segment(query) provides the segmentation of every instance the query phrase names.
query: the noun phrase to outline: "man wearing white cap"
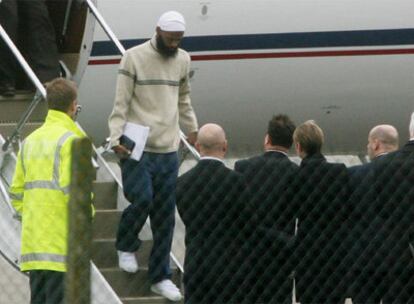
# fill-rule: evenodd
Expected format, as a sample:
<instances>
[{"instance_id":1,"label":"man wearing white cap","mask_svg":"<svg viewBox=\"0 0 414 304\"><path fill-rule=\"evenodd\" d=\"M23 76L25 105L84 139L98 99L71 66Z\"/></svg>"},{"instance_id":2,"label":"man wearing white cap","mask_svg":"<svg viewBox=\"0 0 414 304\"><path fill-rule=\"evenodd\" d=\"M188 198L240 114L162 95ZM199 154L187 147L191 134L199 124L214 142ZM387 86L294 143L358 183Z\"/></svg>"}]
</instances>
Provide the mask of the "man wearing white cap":
<instances>
[{"instance_id":1,"label":"man wearing white cap","mask_svg":"<svg viewBox=\"0 0 414 304\"><path fill-rule=\"evenodd\" d=\"M196 117L192 107L189 95L190 90L189 83L190 57L188 53L178 47L185 31L185 20L179 12L170 11L163 14L158 21L155 35L147 42L127 50L121 61L118 76L114 108L109 118L110 142L113 149L120 157L124 190L124 194L131 204L123 212L118 229L116 247L118 251L120 268L128 272L136 272L138 268L135 253L141 245L137 235L145 223L147 217L150 216L153 236L153 246L149 263L149 274L152 291L174 301L179 301L182 297L178 289L170 280L171 272L169 265L171 246L175 221L175 192L178 167L179 123L188 134L188 141L193 145L197 135L198 126ZM120 140L127 122L149 127L149 133L142 156L139 161L129 158L132 147L125 141Z\"/></svg>"}]
</instances>

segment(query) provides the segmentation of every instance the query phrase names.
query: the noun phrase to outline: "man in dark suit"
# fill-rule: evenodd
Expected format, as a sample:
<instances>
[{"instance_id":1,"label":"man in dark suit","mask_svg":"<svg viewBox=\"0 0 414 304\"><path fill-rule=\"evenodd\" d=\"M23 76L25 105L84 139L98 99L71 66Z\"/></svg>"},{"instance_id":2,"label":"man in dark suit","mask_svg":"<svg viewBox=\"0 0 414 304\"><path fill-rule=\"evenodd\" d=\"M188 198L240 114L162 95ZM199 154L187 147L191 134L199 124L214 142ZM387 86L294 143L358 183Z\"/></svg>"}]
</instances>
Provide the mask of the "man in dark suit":
<instances>
[{"instance_id":1,"label":"man in dark suit","mask_svg":"<svg viewBox=\"0 0 414 304\"><path fill-rule=\"evenodd\" d=\"M414 187L414 119L410 125L411 140L401 149L378 158L371 163L364 179L360 182L360 186L355 189L350 201L355 205L351 222L355 228L351 234L357 237L352 250L352 275L353 283L350 287L352 299L354 303L402 303L413 303L414 299L413 270L413 258L409 243L413 243Z\"/></svg>"},{"instance_id":2,"label":"man in dark suit","mask_svg":"<svg viewBox=\"0 0 414 304\"><path fill-rule=\"evenodd\" d=\"M375 269L370 269L366 267L366 263L357 263L358 260L362 262L370 259L370 256L362 257L365 255L370 255L375 249L367 249L373 237L374 232L369 229L373 222L376 218L378 209L373 208L375 199L374 192L370 191L374 183L374 177L372 172L372 167L386 155L397 150L399 142L398 131L392 125L377 125L369 133L368 137L367 152L371 162L361 165L353 166L348 169L350 176L350 186L351 194L349 202L352 206L352 212L349 218L349 234L345 242L346 246L350 249L346 262L348 269L347 275L352 283L349 287L348 295L352 298L354 303L379 303L382 297L381 293L374 290L376 289L366 285L370 282L379 282L375 273Z\"/></svg>"},{"instance_id":3,"label":"man in dark suit","mask_svg":"<svg viewBox=\"0 0 414 304\"><path fill-rule=\"evenodd\" d=\"M249 274L245 281L246 288L253 289L248 296L248 303L292 303L292 278L293 266L288 262L294 248L295 210L289 205L293 194L288 192L290 185L297 173L298 166L290 161L287 154L293 142L292 136L295 126L287 115L277 115L270 119L264 141L264 154L237 161L235 165L235 170L242 173L245 177L251 193L253 193L252 202L254 212L255 232L251 237L250 243L251 251L249 262L245 266L249 267L255 265L248 271Z\"/></svg>"},{"instance_id":4,"label":"man in dark suit","mask_svg":"<svg viewBox=\"0 0 414 304\"><path fill-rule=\"evenodd\" d=\"M186 234L185 238L186 250L184 270L185 303L203 303L207 304L238 303L234 296L239 288L242 278L237 272L244 259L241 255L243 246L246 242L245 231L248 227L248 219L250 215L246 209L248 200L243 176L229 169L224 165L223 160L228 147L224 131L221 127L215 124L207 124L200 128L195 146L200 153L201 159L195 167L179 177L177 187L177 208L186 228Z\"/></svg>"},{"instance_id":5,"label":"man in dark suit","mask_svg":"<svg viewBox=\"0 0 414 304\"><path fill-rule=\"evenodd\" d=\"M373 161L377 160L388 153L392 152L397 150L399 145L399 139L398 132L392 125L378 125L371 129L368 136L367 153L370 160ZM348 168L350 174L351 180L351 190L358 186L367 174L372 163L366 163L368 164L359 165Z\"/></svg>"},{"instance_id":6,"label":"man in dark suit","mask_svg":"<svg viewBox=\"0 0 414 304\"><path fill-rule=\"evenodd\" d=\"M295 193L294 201L297 211L298 222L297 247L294 253L294 259L296 266L296 290L300 303L308 304L312 303L343 303L345 296L343 277L345 270L342 266L346 252L342 245L342 241L347 233L345 223L348 212L347 203L348 187L348 173L344 164L328 163L321 153L321 149L324 141L323 130L313 121L307 121L296 128L293 137L297 154L302 159L297 177L291 187Z\"/></svg>"}]
</instances>

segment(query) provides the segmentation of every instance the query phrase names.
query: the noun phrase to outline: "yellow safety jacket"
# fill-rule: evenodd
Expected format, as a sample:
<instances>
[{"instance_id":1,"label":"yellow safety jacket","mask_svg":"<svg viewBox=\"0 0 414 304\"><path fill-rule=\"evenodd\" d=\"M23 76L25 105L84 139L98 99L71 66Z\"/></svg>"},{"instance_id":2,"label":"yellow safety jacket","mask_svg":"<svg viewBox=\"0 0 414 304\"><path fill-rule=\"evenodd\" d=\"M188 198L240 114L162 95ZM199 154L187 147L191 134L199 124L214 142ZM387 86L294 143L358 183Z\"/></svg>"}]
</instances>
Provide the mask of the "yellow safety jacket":
<instances>
[{"instance_id":1,"label":"yellow safety jacket","mask_svg":"<svg viewBox=\"0 0 414 304\"><path fill-rule=\"evenodd\" d=\"M10 190L10 195L14 208L22 217L21 260L20 265L21 271L38 270L49 270L66 272L68 222L67 218L68 212L69 190L71 171L71 146L73 139L86 136L68 115L59 111L49 110L44 124L25 139L18 155L15 172Z\"/></svg>"}]
</instances>

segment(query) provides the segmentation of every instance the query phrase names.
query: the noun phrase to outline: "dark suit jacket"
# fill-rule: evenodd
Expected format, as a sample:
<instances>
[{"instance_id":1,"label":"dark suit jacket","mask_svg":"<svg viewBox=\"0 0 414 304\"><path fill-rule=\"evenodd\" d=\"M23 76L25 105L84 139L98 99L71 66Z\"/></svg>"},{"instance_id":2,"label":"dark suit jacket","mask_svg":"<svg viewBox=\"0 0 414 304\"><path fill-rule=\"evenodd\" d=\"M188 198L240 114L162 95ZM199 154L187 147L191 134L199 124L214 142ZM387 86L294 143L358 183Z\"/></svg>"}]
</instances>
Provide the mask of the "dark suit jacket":
<instances>
[{"instance_id":1,"label":"dark suit jacket","mask_svg":"<svg viewBox=\"0 0 414 304\"><path fill-rule=\"evenodd\" d=\"M289 187L298 171L298 167L295 163L291 162L285 154L274 151L269 151L262 155L235 162L235 171L242 173L245 177L250 191L253 195L252 202L259 229L267 229L272 228L275 232L278 231L288 234L293 234L294 230L294 210L289 207L290 200L292 194Z\"/></svg>"},{"instance_id":2,"label":"dark suit jacket","mask_svg":"<svg viewBox=\"0 0 414 304\"><path fill-rule=\"evenodd\" d=\"M345 271L341 266L346 252L341 244L347 232L345 223L349 212L347 203L348 189L348 173L344 164L338 164L328 163L320 153L303 159L300 166L299 173L293 187L296 194L294 199L299 220L298 239L298 247L294 254L294 259L296 264L297 294L301 303L336 303L345 297L345 291L341 288L342 284L341 279Z\"/></svg>"},{"instance_id":3,"label":"dark suit jacket","mask_svg":"<svg viewBox=\"0 0 414 304\"><path fill-rule=\"evenodd\" d=\"M233 297L240 284L242 278L238 277L237 272L244 259L241 255L243 246L246 241L244 230L248 228L249 213L246 209L248 200L243 176L229 169L219 160L201 160L194 168L178 178L177 193L177 208L186 228L186 235L185 239L186 247L184 282L185 286L185 303L228 303L237 302Z\"/></svg>"},{"instance_id":4,"label":"dark suit jacket","mask_svg":"<svg viewBox=\"0 0 414 304\"><path fill-rule=\"evenodd\" d=\"M413 269L413 258L408 244L413 242L414 222L414 142L410 141L398 151L386 155L372 163L370 171L361 187L366 192L360 194L357 199L364 209L357 213L359 222L360 250L354 261L354 270L369 274L367 276L377 273L385 274L386 282L381 287L377 281L378 288L374 291L387 302L394 301L401 303L408 303L414 300Z\"/></svg>"},{"instance_id":5,"label":"dark suit jacket","mask_svg":"<svg viewBox=\"0 0 414 304\"><path fill-rule=\"evenodd\" d=\"M373 187L374 179L372 168L376 163L386 155L382 155L375 158L369 163L350 167L348 170L350 178L350 196L349 203L352 211L348 219L349 233L346 240L346 245L349 249L346 262L351 271L356 276L355 272L358 272L363 269L366 269L366 264L356 266L356 261L363 253L372 238L373 231L369 231L370 224L376 216L375 208L373 208L373 201L374 199L373 192L369 190Z\"/></svg>"},{"instance_id":6,"label":"dark suit jacket","mask_svg":"<svg viewBox=\"0 0 414 304\"><path fill-rule=\"evenodd\" d=\"M277 151L269 151L261 155L235 162L235 170L242 173L245 177L252 196L251 202L252 206L255 231L250 238L250 258L247 264L254 265L249 272L246 283L246 288L252 288L247 303L288 303L291 298L292 281L290 276L294 269L290 261L290 257L294 249L295 241L294 235L296 210L291 206L292 194L289 190L291 184L299 169L295 163L291 162L285 154Z\"/></svg>"},{"instance_id":7,"label":"dark suit jacket","mask_svg":"<svg viewBox=\"0 0 414 304\"><path fill-rule=\"evenodd\" d=\"M348 168L349 175L350 179L350 190L353 191L358 187L360 186L363 181L367 176L371 167L371 162L360 165L353 166Z\"/></svg>"},{"instance_id":8,"label":"dark suit jacket","mask_svg":"<svg viewBox=\"0 0 414 304\"><path fill-rule=\"evenodd\" d=\"M359 186L360 188L362 184L367 184L367 180L366 182L365 179L368 179L370 170L372 168L372 164L376 162L388 154L382 154L378 156L371 160L371 162L359 165L356 165L348 168L349 175L350 179L350 188L351 192L355 191Z\"/></svg>"}]
</instances>

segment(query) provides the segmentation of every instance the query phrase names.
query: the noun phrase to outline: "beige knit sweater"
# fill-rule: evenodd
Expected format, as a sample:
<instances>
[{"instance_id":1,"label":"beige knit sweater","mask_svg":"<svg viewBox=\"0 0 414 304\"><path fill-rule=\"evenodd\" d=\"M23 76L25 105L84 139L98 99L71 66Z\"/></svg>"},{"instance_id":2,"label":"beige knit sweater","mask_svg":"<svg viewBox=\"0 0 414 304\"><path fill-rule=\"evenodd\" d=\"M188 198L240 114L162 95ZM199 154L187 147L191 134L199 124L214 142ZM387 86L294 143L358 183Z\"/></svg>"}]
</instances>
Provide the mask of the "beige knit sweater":
<instances>
[{"instance_id":1,"label":"beige knit sweater","mask_svg":"<svg viewBox=\"0 0 414 304\"><path fill-rule=\"evenodd\" d=\"M118 74L114 108L109 118L110 140L111 146L118 145L126 122L141 124L150 128L148 139L144 150L148 152L165 153L177 151L179 143L179 123L186 133L198 131L198 123L192 107L189 95L190 91L189 81L190 55L180 48L176 56L169 58L163 57L156 49L155 34L152 39L126 51L121 61Z\"/></svg>"}]
</instances>

